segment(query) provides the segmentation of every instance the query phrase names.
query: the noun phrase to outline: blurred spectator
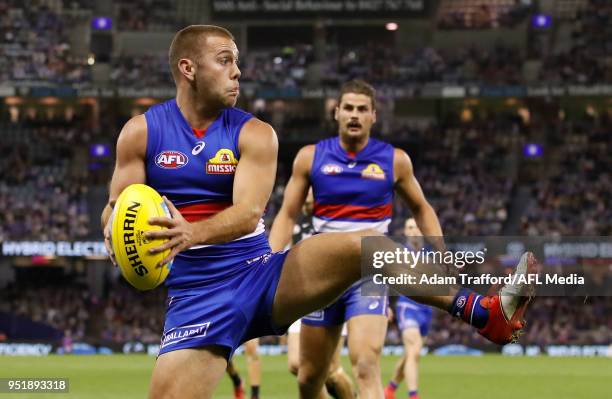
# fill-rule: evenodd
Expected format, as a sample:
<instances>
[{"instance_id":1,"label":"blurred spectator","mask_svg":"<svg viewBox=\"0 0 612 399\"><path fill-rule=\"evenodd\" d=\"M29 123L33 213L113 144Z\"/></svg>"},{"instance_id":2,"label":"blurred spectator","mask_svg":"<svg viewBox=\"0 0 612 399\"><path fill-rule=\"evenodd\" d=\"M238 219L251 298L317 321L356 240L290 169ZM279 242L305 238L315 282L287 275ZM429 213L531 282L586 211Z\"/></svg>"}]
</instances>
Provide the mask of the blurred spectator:
<instances>
[{"instance_id":1,"label":"blurred spectator","mask_svg":"<svg viewBox=\"0 0 612 399\"><path fill-rule=\"evenodd\" d=\"M61 17L49 8L43 0L30 2L26 8L22 2L8 0L0 0L0 81L11 81L15 84L27 85L52 83L74 85L87 83L91 80L89 68L85 64L85 60L77 60L71 55L69 41L66 26L70 26L70 17Z\"/></svg>"},{"instance_id":2,"label":"blurred spectator","mask_svg":"<svg viewBox=\"0 0 612 399\"><path fill-rule=\"evenodd\" d=\"M550 83L562 83L590 85L612 81L612 70L611 66L612 52L612 3L600 0L587 0L585 8L579 11L575 21L572 37L572 46L569 51L553 55L545 59L540 74L540 79Z\"/></svg>"}]
</instances>

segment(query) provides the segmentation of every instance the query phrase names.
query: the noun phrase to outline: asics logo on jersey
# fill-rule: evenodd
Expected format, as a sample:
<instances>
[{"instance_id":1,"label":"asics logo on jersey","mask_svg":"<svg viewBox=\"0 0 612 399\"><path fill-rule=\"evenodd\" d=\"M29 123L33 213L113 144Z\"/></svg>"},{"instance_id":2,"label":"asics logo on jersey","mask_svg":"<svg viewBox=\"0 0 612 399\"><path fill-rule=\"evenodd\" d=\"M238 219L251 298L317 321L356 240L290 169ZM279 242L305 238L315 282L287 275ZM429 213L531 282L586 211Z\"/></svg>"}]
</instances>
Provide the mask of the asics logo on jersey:
<instances>
[{"instance_id":1,"label":"asics logo on jersey","mask_svg":"<svg viewBox=\"0 0 612 399\"><path fill-rule=\"evenodd\" d=\"M188 157L180 151L168 151L168 150L160 153L155 157L155 161L157 166L164 169L176 169L181 168L188 163Z\"/></svg>"},{"instance_id":2,"label":"asics logo on jersey","mask_svg":"<svg viewBox=\"0 0 612 399\"><path fill-rule=\"evenodd\" d=\"M206 174L234 174L238 163L238 161L235 157L233 152L229 149L220 149L213 158L209 159L206 165Z\"/></svg>"},{"instance_id":3,"label":"asics logo on jersey","mask_svg":"<svg viewBox=\"0 0 612 399\"><path fill-rule=\"evenodd\" d=\"M369 310L373 310L377 308L379 305L379 301L375 301L371 303L370 304L368 307Z\"/></svg>"},{"instance_id":4,"label":"asics logo on jersey","mask_svg":"<svg viewBox=\"0 0 612 399\"><path fill-rule=\"evenodd\" d=\"M197 145L192 149L192 155L198 155L205 147L205 142L199 141L195 144Z\"/></svg>"},{"instance_id":5,"label":"asics logo on jersey","mask_svg":"<svg viewBox=\"0 0 612 399\"><path fill-rule=\"evenodd\" d=\"M354 162L350 162L348 165L348 168L352 169L353 168L357 165L357 162L353 161Z\"/></svg>"},{"instance_id":6,"label":"asics logo on jersey","mask_svg":"<svg viewBox=\"0 0 612 399\"><path fill-rule=\"evenodd\" d=\"M326 164L321 167L321 172L326 175L334 175L342 173L343 169L342 167L336 164Z\"/></svg>"}]
</instances>

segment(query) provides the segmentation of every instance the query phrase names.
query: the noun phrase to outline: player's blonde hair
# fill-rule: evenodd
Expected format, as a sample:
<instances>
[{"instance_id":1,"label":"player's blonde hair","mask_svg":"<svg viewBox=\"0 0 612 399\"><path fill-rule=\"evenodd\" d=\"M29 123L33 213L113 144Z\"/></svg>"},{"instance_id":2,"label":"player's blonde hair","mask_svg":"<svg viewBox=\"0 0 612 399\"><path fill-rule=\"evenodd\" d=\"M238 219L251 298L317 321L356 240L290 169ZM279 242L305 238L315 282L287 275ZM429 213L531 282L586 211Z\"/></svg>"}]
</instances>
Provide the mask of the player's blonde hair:
<instances>
[{"instance_id":1,"label":"player's blonde hair","mask_svg":"<svg viewBox=\"0 0 612 399\"><path fill-rule=\"evenodd\" d=\"M169 51L169 63L171 72L173 77L176 82L180 74L178 67L178 61L183 58L195 60L201 52L202 48L208 36L219 36L234 40L232 33L223 27L212 25L190 25L177 32L172 41Z\"/></svg>"}]
</instances>

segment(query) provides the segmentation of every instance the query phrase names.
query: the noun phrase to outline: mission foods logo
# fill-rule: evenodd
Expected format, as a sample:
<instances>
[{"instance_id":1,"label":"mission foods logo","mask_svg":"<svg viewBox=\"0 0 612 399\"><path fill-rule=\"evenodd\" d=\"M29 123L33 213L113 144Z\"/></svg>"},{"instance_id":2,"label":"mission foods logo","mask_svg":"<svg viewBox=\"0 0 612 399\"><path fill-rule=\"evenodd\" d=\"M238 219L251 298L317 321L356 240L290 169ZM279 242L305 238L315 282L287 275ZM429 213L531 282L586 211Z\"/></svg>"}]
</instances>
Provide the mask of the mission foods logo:
<instances>
[{"instance_id":1,"label":"mission foods logo","mask_svg":"<svg viewBox=\"0 0 612 399\"><path fill-rule=\"evenodd\" d=\"M363 169L362 173L362 177L364 178L380 180L384 180L385 178L385 174L383 170L379 165L375 163L370 163L372 164L367 165L365 169Z\"/></svg>"},{"instance_id":2,"label":"mission foods logo","mask_svg":"<svg viewBox=\"0 0 612 399\"><path fill-rule=\"evenodd\" d=\"M238 163L238 161L235 157L233 152L229 149L220 149L213 158L209 159L206 165L206 170L207 174L234 174Z\"/></svg>"},{"instance_id":3,"label":"mission foods logo","mask_svg":"<svg viewBox=\"0 0 612 399\"><path fill-rule=\"evenodd\" d=\"M176 169L181 168L188 163L188 157L183 153L179 151L164 151L157 155L155 161L157 166L166 169Z\"/></svg>"}]
</instances>

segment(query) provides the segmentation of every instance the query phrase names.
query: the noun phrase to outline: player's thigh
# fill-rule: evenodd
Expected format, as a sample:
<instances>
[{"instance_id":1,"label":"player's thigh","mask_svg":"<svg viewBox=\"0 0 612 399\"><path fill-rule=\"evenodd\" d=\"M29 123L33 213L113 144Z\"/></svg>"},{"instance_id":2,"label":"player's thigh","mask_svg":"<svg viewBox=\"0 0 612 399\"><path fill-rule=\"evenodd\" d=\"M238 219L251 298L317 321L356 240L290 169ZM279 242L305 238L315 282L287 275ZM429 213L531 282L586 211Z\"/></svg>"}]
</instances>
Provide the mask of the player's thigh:
<instances>
[{"instance_id":1,"label":"player's thigh","mask_svg":"<svg viewBox=\"0 0 612 399\"><path fill-rule=\"evenodd\" d=\"M302 316L322 308L331 303L343 293L349 286L360 278L361 274L360 260L361 248L361 237L381 234L370 229L348 233L327 233L314 236L302 241L290 250L285 260L275 296L273 310L273 320L278 325L287 325Z\"/></svg>"},{"instance_id":2,"label":"player's thigh","mask_svg":"<svg viewBox=\"0 0 612 399\"><path fill-rule=\"evenodd\" d=\"M191 349L183 349L164 353L157 358L155 365L150 386L149 399L186 398L211 398L218 383L225 372L227 364L228 349L218 346L208 346L203 348Z\"/></svg>"},{"instance_id":3,"label":"player's thigh","mask_svg":"<svg viewBox=\"0 0 612 399\"><path fill-rule=\"evenodd\" d=\"M407 354L412 355L416 354L417 355L419 354L422 348L424 339L421 335L419 328L415 327L411 327L403 330L402 333L402 338Z\"/></svg>"},{"instance_id":4,"label":"player's thigh","mask_svg":"<svg viewBox=\"0 0 612 399\"><path fill-rule=\"evenodd\" d=\"M350 357L354 361L364 356L373 357L379 357L385 340L387 330L388 318L384 315L379 315L365 314L352 317L348 322L348 345Z\"/></svg>"},{"instance_id":5,"label":"player's thigh","mask_svg":"<svg viewBox=\"0 0 612 399\"><path fill-rule=\"evenodd\" d=\"M316 374L325 375L337 347L340 336L342 325L325 327L302 324L300 334L299 359L300 375L304 372L308 374Z\"/></svg>"}]
</instances>

